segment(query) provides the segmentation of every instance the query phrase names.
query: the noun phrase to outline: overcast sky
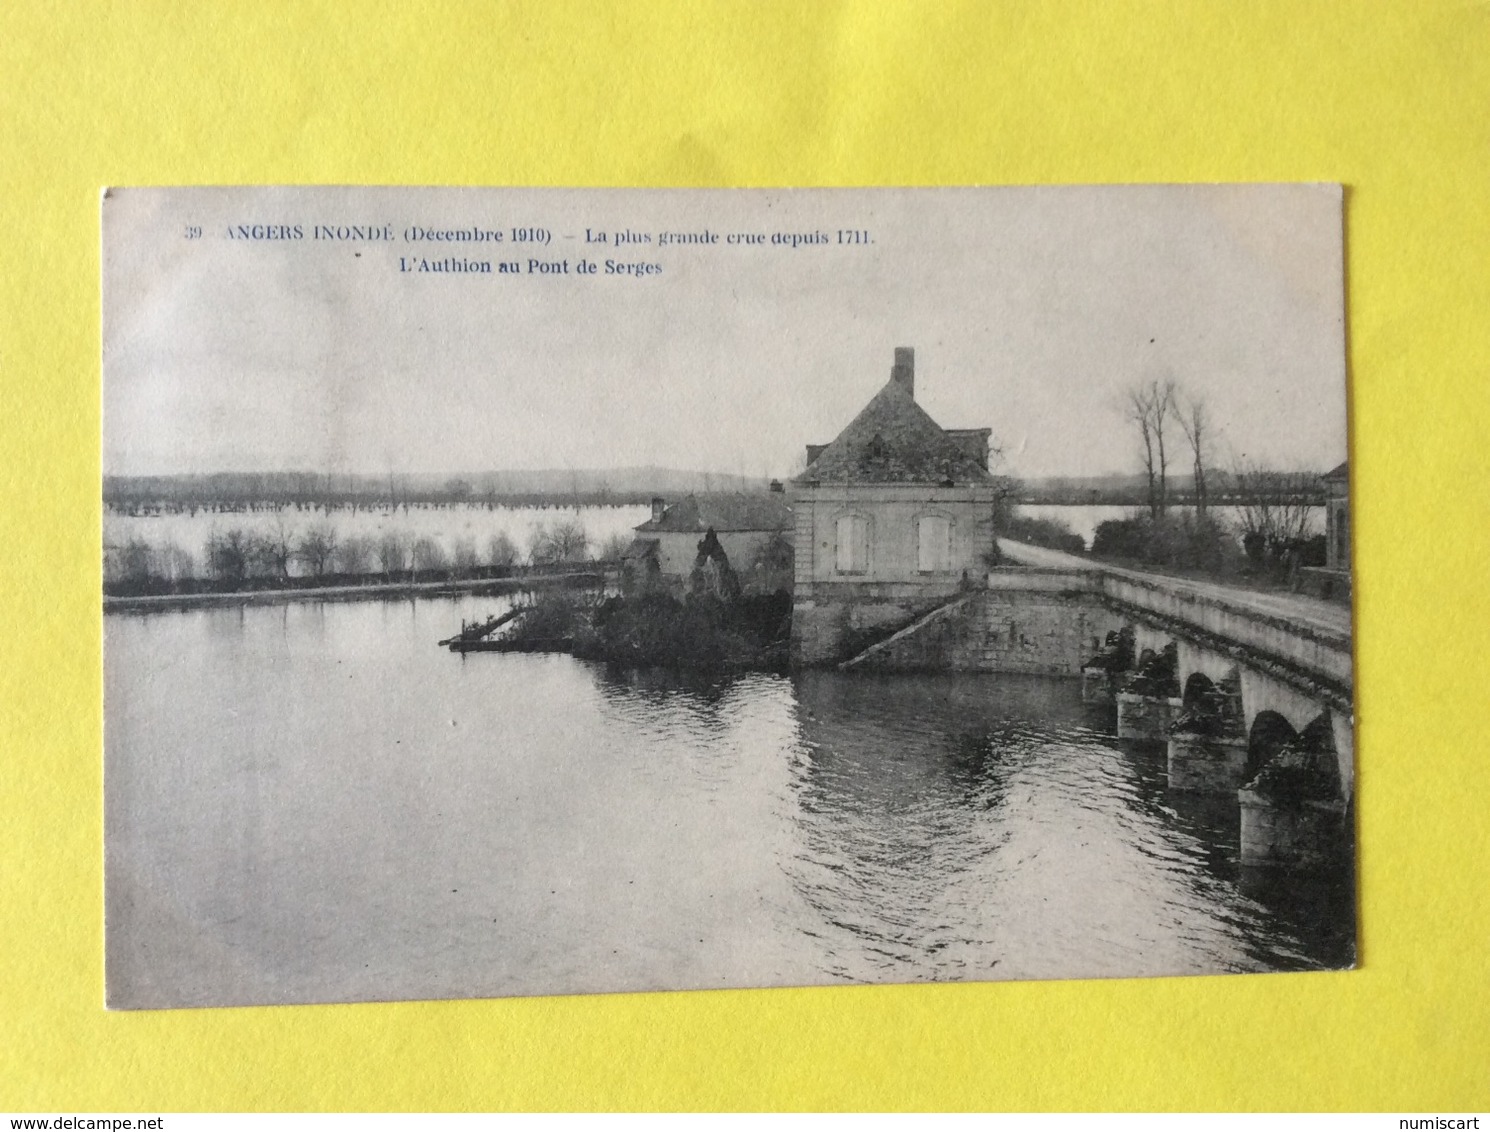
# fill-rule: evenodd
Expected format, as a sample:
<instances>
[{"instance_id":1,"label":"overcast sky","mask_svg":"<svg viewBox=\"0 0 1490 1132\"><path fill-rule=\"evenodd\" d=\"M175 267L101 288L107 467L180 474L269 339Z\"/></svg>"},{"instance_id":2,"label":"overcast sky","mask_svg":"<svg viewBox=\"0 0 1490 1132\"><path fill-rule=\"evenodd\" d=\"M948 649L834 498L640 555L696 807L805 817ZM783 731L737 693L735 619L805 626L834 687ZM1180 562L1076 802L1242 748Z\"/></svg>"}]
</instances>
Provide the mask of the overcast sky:
<instances>
[{"instance_id":1,"label":"overcast sky","mask_svg":"<svg viewBox=\"0 0 1490 1132\"><path fill-rule=\"evenodd\" d=\"M1207 402L1220 430L1216 463L1244 456L1271 466L1325 470L1346 457L1340 192L1336 186L1249 186L717 192L355 189L118 190L104 204L104 469L111 474L304 469L382 473L656 465L757 475L793 473L805 443L827 443L887 380L895 345L917 349L916 399L945 427L991 427L1009 473L1035 477L1137 471L1136 436L1120 415L1121 392L1140 379L1169 378ZM519 263L522 275L400 272L399 260L461 258ZM405 242L409 226L504 230L503 244ZM312 240L314 225L392 225L393 243ZM828 233L827 245L726 245L734 233ZM300 225L301 240L229 239L236 225ZM658 233L709 231L721 237L715 246L657 247ZM585 244L586 231L649 233L651 245ZM548 248L510 244L514 226L542 226L554 235ZM604 261L661 264L662 273L641 277L604 274ZM528 274L529 258L569 262L568 275ZM867 230L872 244L838 244L838 229ZM581 257L602 268L592 276L573 273Z\"/></svg>"}]
</instances>

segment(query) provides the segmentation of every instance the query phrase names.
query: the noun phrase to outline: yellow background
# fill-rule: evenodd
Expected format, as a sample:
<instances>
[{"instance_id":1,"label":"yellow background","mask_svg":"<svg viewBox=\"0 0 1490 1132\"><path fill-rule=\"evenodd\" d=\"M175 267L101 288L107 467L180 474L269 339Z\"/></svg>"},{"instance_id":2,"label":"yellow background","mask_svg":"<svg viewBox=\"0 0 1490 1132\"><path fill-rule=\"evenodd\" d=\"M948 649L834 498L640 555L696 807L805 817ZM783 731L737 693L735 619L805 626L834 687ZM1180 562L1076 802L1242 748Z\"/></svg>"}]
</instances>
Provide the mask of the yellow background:
<instances>
[{"instance_id":1,"label":"yellow background","mask_svg":"<svg viewBox=\"0 0 1490 1132\"><path fill-rule=\"evenodd\" d=\"M48 3L13 0L0 11L0 869L0 1108L46 1111L295 1108L806 1107L1484 1109L1490 1106L1490 873L1487 867L1487 561L1490 557L1490 7L1483 2L689 3ZM1358 606L1359 801L1363 968L1355 973L903 988L868 988L123 1014L102 1011L98 197L103 184L356 183L519 185L905 185L1199 180L1336 180L1345 182Z\"/></svg>"}]
</instances>

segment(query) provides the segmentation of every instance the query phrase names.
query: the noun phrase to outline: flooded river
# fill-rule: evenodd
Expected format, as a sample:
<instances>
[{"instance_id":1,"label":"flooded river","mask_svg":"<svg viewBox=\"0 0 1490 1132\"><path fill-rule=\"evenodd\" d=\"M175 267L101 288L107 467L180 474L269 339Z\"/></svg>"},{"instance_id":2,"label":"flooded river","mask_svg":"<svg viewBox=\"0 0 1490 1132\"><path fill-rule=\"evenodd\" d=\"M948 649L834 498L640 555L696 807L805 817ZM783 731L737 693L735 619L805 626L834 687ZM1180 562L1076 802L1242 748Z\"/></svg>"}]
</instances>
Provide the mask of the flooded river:
<instances>
[{"instance_id":1,"label":"flooded river","mask_svg":"<svg viewBox=\"0 0 1490 1132\"><path fill-rule=\"evenodd\" d=\"M1282 883L1240 873L1236 804L1168 794L1163 751L1117 743L1106 710L1082 705L1077 681L1001 676L752 675L712 681L612 670L561 656L448 653L434 643L499 603L473 599L248 607L105 617L107 953L111 1002L127 1006L371 1000L696 987L1258 971L1342 965L1351 959L1349 882Z\"/></svg>"}]
</instances>

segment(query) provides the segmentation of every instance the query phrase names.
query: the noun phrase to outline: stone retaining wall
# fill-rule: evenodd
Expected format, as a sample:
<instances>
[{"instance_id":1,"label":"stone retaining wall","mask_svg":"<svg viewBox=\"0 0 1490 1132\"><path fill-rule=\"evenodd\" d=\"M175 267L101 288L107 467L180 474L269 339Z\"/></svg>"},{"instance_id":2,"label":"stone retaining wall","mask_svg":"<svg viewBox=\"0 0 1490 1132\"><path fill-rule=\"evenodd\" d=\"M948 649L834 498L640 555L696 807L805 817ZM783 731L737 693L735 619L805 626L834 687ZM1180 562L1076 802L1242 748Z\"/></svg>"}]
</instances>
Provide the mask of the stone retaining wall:
<instances>
[{"instance_id":1,"label":"stone retaining wall","mask_svg":"<svg viewBox=\"0 0 1490 1132\"><path fill-rule=\"evenodd\" d=\"M1015 589L1005 576L1000 587L968 595L930 614L848 662L851 668L884 671L970 671L1080 676L1081 665L1096 652L1108 631L1121 627L1121 616L1104 607L1095 593L1044 588L1045 577L1037 577L1037 588Z\"/></svg>"}]
</instances>

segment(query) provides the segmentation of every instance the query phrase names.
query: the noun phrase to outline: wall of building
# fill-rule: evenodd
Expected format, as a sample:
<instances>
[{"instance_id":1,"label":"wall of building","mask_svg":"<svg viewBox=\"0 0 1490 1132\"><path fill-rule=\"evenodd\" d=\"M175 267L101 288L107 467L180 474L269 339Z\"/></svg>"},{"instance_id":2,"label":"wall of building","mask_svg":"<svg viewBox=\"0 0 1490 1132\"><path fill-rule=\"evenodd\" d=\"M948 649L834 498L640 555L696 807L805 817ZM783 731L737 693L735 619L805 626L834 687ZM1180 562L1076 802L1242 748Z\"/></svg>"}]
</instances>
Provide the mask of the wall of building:
<instances>
[{"instance_id":1,"label":"wall of building","mask_svg":"<svg viewBox=\"0 0 1490 1132\"><path fill-rule=\"evenodd\" d=\"M1084 588L1062 590L1048 584L1051 579L1034 574L1027 588L1019 588L1017 578L1000 571L1000 587L971 594L929 614L903 632L866 651L854 661L854 668L885 671L931 671L942 670L1066 675L1079 675L1083 663L1097 652L1107 633L1121 627L1124 617L1105 607L1098 595Z\"/></svg>"},{"instance_id":2,"label":"wall of building","mask_svg":"<svg viewBox=\"0 0 1490 1132\"><path fill-rule=\"evenodd\" d=\"M984 557L993 544L992 514L995 495L991 487L944 488L892 485L799 487L795 493L793 655L798 664L819 664L848 659L875 633L904 626L960 593L967 584L981 585L988 568ZM842 574L836 571L837 518L845 514L863 515L869 523L869 554L864 573ZM932 513L952 520L947 571L920 573L917 518Z\"/></svg>"},{"instance_id":3,"label":"wall of building","mask_svg":"<svg viewBox=\"0 0 1490 1132\"><path fill-rule=\"evenodd\" d=\"M1326 501L1326 543L1327 565L1330 569L1341 570L1348 570L1350 565L1349 503L1347 498L1340 496L1333 496Z\"/></svg>"},{"instance_id":4,"label":"wall of building","mask_svg":"<svg viewBox=\"0 0 1490 1132\"><path fill-rule=\"evenodd\" d=\"M959 591L955 582L941 586L833 583L818 586L815 598L804 600L794 594L792 632L792 653L794 664L814 665L838 662L858 653L879 634L902 628L956 596Z\"/></svg>"},{"instance_id":5,"label":"wall of building","mask_svg":"<svg viewBox=\"0 0 1490 1132\"><path fill-rule=\"evenodd\" d=\"M794 493L796 586L798 595L811 598L814 586L825 583L911 583L934 589L949 580L955 585L965 570L972 578L981 578L987 568L984 557L993 545L992 517L995 492L991 486L952 488L900 485L827 485L799 489ZM934 576L919 571L918 517L938 514L951 520L949 568ZM849 514L862 515L869 524L868 559L864 572L847 575L836 572L838 517Z\"/></svg>"}]
</instances>

